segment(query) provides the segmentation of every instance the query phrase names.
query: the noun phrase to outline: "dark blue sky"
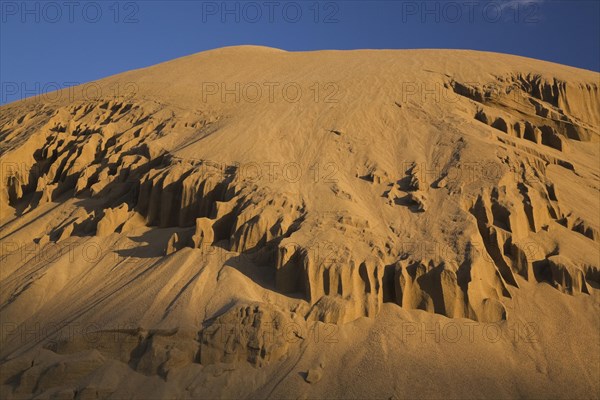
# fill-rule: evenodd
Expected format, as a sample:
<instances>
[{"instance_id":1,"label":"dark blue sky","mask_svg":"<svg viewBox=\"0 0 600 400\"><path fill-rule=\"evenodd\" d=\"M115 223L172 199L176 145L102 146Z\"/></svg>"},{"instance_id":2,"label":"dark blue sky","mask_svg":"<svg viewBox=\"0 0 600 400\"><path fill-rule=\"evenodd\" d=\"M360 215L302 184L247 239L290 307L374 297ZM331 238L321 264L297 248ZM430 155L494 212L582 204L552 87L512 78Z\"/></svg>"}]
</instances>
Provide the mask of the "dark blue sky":
<instances>
[{"instance_id":1,"label":"dark blue sky","mask_svg":"<svg viewBox=\"0 0 600 400\"><path fill-rule=\"evenodd\" d=\"M516 54L594 70L600 72L600 0L542 0L374 1L319 1L307 0L285 1L139 1L13 1L1 0L0 5L0 79L2 83L1 103L11 102L27 96L70 85L74 82L83 83L128 70L147 66L178 57L217 47L242 44L257 44L292 50L380 48L454 48L484 50Z\"/></svg>"}]
</instances>

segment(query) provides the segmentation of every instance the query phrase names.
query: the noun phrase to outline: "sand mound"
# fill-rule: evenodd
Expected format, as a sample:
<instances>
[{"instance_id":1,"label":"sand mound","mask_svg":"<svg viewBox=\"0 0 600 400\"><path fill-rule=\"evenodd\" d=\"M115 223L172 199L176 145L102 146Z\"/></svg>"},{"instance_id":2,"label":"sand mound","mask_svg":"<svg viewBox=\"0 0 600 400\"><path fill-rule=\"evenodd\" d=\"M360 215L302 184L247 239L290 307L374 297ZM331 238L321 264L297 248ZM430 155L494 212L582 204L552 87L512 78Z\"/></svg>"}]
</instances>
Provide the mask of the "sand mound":
<instances>
[{"instance_id":1,"label":"sand mound","mask_svg":"<svg viewBox=\"0 0 600 400\"><path fill-rule=\"evenodd\" d=\"M292 53L251 46L205 52L95 82L95 97L82 87L52 102L34 98L3 106L0 118L2 275L0 279L2 395L8 398L33 395L48 397L290 397L595 397L599 393L600 351L598 338L600 209L599 197L600 85L597 73L509 55L463 51L421 50Z\"/></svg>"}]
</instances>

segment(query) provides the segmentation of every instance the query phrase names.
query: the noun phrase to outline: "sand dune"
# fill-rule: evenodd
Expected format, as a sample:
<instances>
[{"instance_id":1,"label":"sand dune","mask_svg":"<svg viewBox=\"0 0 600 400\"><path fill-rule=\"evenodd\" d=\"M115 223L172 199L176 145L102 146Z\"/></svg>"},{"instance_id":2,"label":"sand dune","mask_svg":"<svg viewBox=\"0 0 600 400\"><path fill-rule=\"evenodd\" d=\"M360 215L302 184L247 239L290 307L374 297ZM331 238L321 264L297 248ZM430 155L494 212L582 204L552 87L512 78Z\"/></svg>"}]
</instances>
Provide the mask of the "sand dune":
<instances>
[{"instance_id":1,"label":"sand dune","mask_svg":"<svg viewBox=\"0 0 600 400\"><path fill-rule=\"evenodd\" d=\"M505 54L443 50L289 52L250 45L208 51L91 83L0 107L0 154L3 160L0 187L1 292L0 394L6 398L598 398L600 366L600 195L600 74L569 67Z\"/></svg>"}]
</instances>

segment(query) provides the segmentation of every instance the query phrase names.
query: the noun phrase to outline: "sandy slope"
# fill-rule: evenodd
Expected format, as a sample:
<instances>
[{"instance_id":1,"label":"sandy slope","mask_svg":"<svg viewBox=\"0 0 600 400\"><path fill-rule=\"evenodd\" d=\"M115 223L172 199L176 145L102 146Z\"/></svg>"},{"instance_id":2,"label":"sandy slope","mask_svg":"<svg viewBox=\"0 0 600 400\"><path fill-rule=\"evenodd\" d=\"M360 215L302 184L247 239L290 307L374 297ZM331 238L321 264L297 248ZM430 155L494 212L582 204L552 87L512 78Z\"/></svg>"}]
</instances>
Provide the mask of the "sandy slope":
<instances>
[{"instance_id":1,"label":"sandy slope","mask_svg":"<svg viewBox=\"0 0 600 400\"><path fill-rule=\"evenodd\" d=\"M599 73L503 54L445 50L288 52L246 45L209 51L108 78L70 90L2 106L0 117L1 192L0 393L5 398L362 398L600 398L600 325Z\"/></svg>"}]
</instances>

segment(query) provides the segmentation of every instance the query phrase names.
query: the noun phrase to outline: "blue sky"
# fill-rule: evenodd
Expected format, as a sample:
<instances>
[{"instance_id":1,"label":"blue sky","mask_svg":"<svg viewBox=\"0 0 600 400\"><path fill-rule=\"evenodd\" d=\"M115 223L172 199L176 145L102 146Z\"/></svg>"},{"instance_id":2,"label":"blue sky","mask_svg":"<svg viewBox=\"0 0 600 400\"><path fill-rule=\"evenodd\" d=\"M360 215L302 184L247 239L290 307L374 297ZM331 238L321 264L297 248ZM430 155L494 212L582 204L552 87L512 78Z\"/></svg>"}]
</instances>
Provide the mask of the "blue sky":
<instances>
[{"instance_id":1,"label":"blue sky","mask_svg":"<svg viewBox=\"0 0 600 400\"><path fill-rule=\"evenodd\" d=\"M600 0L542 0L374 1L319 1L307 0L285 1L135 1L13 1L1 0L0 5L0 78L2 84L1 104L77 83L83 83L132 69L152 65L163 61L217 47L242 44L254 44L294 50L380 48L454 48L484 50L516 54L594 70L600 72Z\"/></svg>"}]
</instances>

